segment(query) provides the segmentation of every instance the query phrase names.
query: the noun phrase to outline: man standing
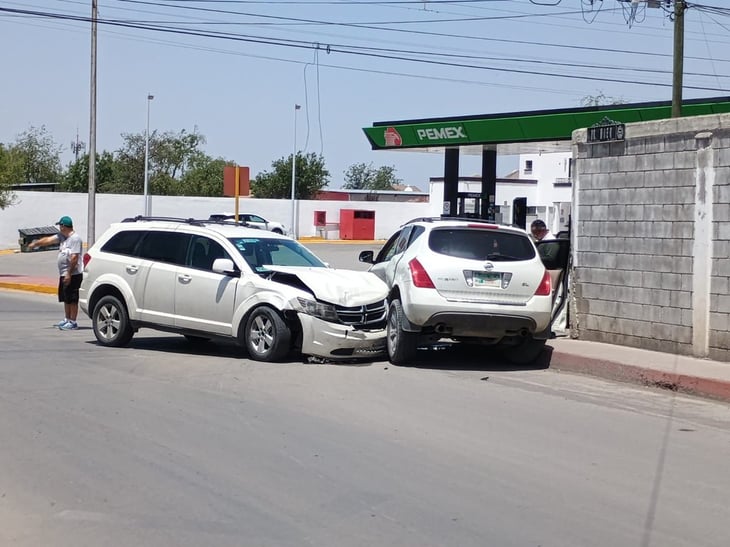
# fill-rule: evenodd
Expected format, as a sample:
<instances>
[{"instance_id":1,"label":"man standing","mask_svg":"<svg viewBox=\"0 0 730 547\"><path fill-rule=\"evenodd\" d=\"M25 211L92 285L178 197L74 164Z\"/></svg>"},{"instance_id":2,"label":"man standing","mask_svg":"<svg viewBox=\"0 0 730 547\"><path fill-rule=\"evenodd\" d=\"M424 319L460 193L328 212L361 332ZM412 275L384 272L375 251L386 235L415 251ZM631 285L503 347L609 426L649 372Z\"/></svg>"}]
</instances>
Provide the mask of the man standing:
<instances>
[{"instance_id":1,"label":"man standing","mask_svg":"<svg viewBox=\"0 0 730 547\"><path fill-rule=\"evenodd\" d=\"M540 219L536 219L531 224L531 234L535 242L548 241L556 239L548 229L544 221ZM562 308L551 324L551 337L556 338L556 331L567 332L567 305L563 305ZM562 284L554 289L558 295L554 294L554 307L558 305L563 299L567 299L567 294L563 294L565 290ZM565 272L565 276L569 276L569 272Z\"/></svg>"},{"instance_id":2,"label":"man standing","mask_svg":"<svg viewBox=\"0 0 730 547\"><path fill-rule=\"evenodd\" d=\"M78 330L77 322L79 294L79 289L82 280L83 264L81 259L82 245L81 237L74 231L72 219L68 216L63 216L56 224L59 228L60 233L52 235L33 241L28 245L29 249L51 245L59 243L59 253L57 261L59 271L58 300L64 303L65 318L54 325L62 330Z\"/></svg>"},{"instance_id":3,"label":"man standing","mask_svg":"<svg viewBox=\"0 0 730 547\"><path fill-rule=\"evenodd\" d=\"M555 239L548 229L544 221L540 219L535 219L531 224L531 233L535 241L550 240Z\"/></svg>"}]
</instances>

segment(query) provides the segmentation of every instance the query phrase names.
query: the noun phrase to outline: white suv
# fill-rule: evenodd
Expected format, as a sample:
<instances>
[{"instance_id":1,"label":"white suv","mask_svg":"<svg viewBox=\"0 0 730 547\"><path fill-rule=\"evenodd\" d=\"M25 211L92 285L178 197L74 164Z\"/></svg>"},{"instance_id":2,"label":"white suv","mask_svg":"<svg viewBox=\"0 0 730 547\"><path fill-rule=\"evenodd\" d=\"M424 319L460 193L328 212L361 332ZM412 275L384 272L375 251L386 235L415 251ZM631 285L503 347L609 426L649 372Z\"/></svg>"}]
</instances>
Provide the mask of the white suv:
<instances>
[{"instance_id":1,"label":"white suv","mask_svg":"<svg viewBox=\"0 0 730 547\"><path fill-rule=\"evenodd\" d=\"M183 334L192 342L218 337L235 339L245 346L251 358L263 361L278 361L294 350L302 354L332 359L345 359L370 357L384 352L387 286L372 273L331 269L306 248L291 238L226 222L136 217L111 226L84 256L85 271L80 293L80 307L92 320L94 333L99 343L106 346L125 346L139 328L146 327Z\"/></svg>"},{"instance_id":2,"label":"white suv","mask_svg":"<svg viewBox=\"0 0 730 547\"><path fill-rule=\"evenodd\" d=\"M396 364L414 360L417 347L443 341L494 345L504 352L506 358L515 363L528 363L537 358L550 334L551 314L553 307L553 284L534 243L524 230L470 219L450 219L445 217L416 219L401 227L387 242L375 259L372 251L361 251L359 261L373 264L370 269L390 286L387 332L387 348L390 360ZM555 244L567 252L567 240Z\"/></svg>"}]
</instances>

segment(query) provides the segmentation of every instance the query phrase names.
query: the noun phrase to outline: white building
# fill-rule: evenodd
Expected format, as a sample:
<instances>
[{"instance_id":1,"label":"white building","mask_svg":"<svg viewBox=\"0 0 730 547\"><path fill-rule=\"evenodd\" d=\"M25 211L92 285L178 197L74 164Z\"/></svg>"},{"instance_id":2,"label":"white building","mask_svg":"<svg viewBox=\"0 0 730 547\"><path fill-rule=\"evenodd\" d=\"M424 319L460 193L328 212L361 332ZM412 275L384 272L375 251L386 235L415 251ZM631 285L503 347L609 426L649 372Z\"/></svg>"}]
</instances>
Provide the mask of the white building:
<instances>
[{"instance_id":1,"label":"white building","mask_svg":"<svg viewBox=\"0 0 730 547\"><path fill-rule=\"evenodd\" d=\"M570 219L572 198L572 156L570 152L562 153L524 154L519 156L519 168L503 177L497 179L495 202L497 206L497 222L512 224L512 216L515 200L525 197L527 206L527 225L537 218L544 220L553 234L567 230ZM443 177L431 177L429 190L430 194L431 212L435 217L441 214L444 192ZM459 179L459 193L479 193L481 189L481 176L466 176ZM464 213L476 213L476 200L472 198L465 198Z\"/></svg>"}]
</instances>

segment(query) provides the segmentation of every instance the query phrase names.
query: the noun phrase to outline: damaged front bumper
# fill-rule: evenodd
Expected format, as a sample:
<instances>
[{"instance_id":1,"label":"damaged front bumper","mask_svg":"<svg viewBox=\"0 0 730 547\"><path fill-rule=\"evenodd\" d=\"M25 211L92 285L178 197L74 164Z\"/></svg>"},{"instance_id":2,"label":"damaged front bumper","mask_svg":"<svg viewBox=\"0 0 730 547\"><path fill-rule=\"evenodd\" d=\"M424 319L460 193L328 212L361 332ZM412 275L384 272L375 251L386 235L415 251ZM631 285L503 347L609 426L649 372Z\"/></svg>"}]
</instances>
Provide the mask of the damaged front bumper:
<instances>
[{"instance_id":1,"label":"damaged front bumper","mask_svg":"<svg viewBox=\"0 0 730 547\"><path fill-rule=\"evenodd\" d=\"M361 330L349 325L326 321L304 313L297 313L302 329L302 341L301 354L333 359L362 358L377 357L385 353L386 335L386 329Z\"/></svg>"}]
</instances>

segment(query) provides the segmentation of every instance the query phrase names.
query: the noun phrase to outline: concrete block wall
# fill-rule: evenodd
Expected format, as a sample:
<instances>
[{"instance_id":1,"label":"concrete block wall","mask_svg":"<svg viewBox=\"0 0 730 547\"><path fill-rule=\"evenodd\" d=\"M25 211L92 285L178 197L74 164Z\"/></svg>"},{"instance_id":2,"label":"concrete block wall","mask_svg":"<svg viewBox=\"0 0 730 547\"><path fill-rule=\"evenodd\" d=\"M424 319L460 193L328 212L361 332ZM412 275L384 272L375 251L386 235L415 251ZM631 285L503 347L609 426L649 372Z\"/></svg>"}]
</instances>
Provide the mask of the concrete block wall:
<instances>
[{"instance_id":1,"label":"concrete block wall","mask_svg":"<svg viewBox=\"0 0 730 547\"><path fill-rule=\"evenodd\" d=\"M587 142L587 130L580 130L573 133L574 176L573 239L574 256L572 309L574 318L573 337L730 361L730 170L730 115L714 115L628 124L624 141L598 144Z\"/></svg>"}]
</instances>

